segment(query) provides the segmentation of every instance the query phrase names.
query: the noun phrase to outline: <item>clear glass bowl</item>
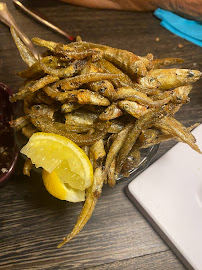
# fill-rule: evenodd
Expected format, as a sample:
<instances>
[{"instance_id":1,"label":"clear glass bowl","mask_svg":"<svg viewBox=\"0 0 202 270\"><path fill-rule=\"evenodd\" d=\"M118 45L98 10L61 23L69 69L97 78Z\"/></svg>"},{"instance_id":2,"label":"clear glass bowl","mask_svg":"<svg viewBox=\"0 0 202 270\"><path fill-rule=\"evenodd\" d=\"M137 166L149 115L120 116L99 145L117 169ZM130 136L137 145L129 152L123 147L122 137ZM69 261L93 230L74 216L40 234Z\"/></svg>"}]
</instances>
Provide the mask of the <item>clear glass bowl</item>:
<instances>
[{"instance_id":1,"label":"clear glass bowl","mask_svg":"<svg viewBox=\"0 0 202 270\"><path fill-rule=\"evenodd\" d=\"M131 179L137 176L138 175L147 168L150 164L152 160L158 151L159 147L159 144L143 149L141 149L141 160L137 167L136 167L130 171L130 176L128 177L120 176L117 180Z\"/></svg>"}]
</instances>

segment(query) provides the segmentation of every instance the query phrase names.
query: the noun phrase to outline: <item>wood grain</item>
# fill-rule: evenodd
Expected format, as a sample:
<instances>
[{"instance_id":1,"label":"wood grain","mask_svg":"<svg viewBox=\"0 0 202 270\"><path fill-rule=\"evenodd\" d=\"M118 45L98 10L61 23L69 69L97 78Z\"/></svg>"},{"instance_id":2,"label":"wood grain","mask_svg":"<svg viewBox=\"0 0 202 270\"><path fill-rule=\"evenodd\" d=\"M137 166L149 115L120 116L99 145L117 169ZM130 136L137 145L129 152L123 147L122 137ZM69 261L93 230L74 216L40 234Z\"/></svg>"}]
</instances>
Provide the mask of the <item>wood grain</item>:
<instances>
[{"instance_id":1,"label":"wood grain","mask_svg":"<svg viewBox=\"0 0 202 270\"><path fill-rule=\"evenodd\" d=\"M87 269L90 270L103 270L110 269L108 270L123 269L132 270L137 269L146 270L150 269L151 270L172 270L179 269L177 270L182 270L186 269L181 265L181 263L177 261L175 255L169 251L164 251L166 252L161 252L137 257L126 260L118 261L111 263L94 267L90 268Z\"/></svg>"},{"instance_id":2,"label":"wood grain","mask_svg":"<svg viewBox=\"0 0 202 270\"><path fill-rule=\"evenodd\" d=\"M129 181L120 181L113 189L105 186L101 197L92 217L81 233L67 245L60 249L55 248L61 239L69 233L73 227L81 208L81 204L66 203L53 198L45 190L39 174L33 172L30 179L22 175L22 167L23 161L20 157L15 174L6 184L0 187L0 204L1 208L0 223L0 270L21 269L86 269L90 270L109 269L170 269L185 269L179 261L126 196L124 190ZM34 3L46 16L57 22L58 26L76 35L81 35L83 39L129 50L141 55L145 55L149 52L153 53L155 57L181 57L185 59L184 67L202 70L202 49L172 34L160 26L158 20L150 13L140 13L106 10L96 10L68 5L57 1L38 1ZM21 79L16 76L16 72L26 67L19 55L8 29L0 24L0 80L16 91L21 83ZM61 42L65 42L64 38L60 36L34 21L13 7L12 1L6 0L7 4L19 25L30 38L34 36ZM202 122L202 84L200 80L194 86L191 96L191 103L184 106L176 117L186 125L190 125L196 122ZM172 146L175 142L169 142L161 145L159 151L154 160L156 160ZM178 47L179 43L183 44L183 48ZM156 43L156 37L159 37L160 41Z\"/></svg>"}]
</instances>

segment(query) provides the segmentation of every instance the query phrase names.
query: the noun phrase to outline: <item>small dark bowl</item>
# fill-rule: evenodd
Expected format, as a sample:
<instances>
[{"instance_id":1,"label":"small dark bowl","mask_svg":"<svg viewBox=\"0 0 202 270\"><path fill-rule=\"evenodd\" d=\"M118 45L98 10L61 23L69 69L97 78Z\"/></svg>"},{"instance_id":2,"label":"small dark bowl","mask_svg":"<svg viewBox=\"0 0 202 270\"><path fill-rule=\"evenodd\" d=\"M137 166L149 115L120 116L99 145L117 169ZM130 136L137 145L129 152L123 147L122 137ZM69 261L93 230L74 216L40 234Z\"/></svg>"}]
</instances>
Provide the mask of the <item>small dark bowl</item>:
<instances>
[{"instance_id":1,"label":"small dark bowl","mask_svg":"<svg viewBox=\"0 0 202 270\"><path fill-rule=\"evenodd\" d=\"M9 121L13 119L15 113L15 109L14 105L10 102L9 97L12 96L12 91L5 85L1 83L0 84L0 185L4 182L11 176L14 171L19 152L17 146L15 142L14 133L14 129L10 127L9 122Z\"/></svg>"}]
</instances>

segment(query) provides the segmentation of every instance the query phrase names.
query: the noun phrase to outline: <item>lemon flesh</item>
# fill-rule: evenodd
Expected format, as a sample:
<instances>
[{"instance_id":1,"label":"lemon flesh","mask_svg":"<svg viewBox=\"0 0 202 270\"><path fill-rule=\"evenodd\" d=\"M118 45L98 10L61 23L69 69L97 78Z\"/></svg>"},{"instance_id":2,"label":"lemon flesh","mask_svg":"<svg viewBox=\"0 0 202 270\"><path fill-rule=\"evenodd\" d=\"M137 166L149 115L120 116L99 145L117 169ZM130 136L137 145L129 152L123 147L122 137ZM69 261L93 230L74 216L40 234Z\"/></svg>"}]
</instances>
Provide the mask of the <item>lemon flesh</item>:
<instances>
[{"instance_id":1,"label":"lemon flesh","mask_svg":"<svg viewBox=\"0 0 202 270\"><path fill-rule=\"evenodd\" d=\"M49 173L55 172L60 179L64 184L68 184L72 188L84 191L87 188L92 185L93 177L93 170L92 165L84 151L73 142L70 140L62 136L50 133L39 132L32 135L27 144L21 149L21 153L25 155L30 158L33 164L37 167L41 167Z\"/></svg>"}]
</instances>

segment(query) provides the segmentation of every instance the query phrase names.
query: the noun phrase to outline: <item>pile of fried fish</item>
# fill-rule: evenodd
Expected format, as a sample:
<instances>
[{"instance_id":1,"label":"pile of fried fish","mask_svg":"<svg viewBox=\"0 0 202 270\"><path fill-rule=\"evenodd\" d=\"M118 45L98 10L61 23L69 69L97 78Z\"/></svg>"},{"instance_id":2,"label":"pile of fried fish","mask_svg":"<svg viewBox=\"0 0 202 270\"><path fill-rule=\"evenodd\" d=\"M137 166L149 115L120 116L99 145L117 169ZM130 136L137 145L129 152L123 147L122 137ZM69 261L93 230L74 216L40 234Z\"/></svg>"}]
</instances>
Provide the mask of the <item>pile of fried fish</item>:
<instances>
[{"instance_id":1,"label":"pile of fried fish","mask_svg":"<svg viewBox=\"0 0 202 270\"><path fill-rule=\"evenodd\" d=\"M115 185L117 179L120 175L129 176L131 171L140 164L142 149L148 149L162 142L172 139L186 143L197 152L202 153L197 145L196 140L190 131L198 124L187 128L174 118L174 114L185 104L190 101L189 96L193 83L201 77L202 73L196 70L173 68L164 68L165 66L183 63L183 59L177 58L154 59L153 55L149 53L144 57L138 56L131 52L103 45L83 41L78 36L76 41L66 45L37 38L31 39L35 44L47 48L37 60L19 38L14 29L10 29L23 60L28 64L28 68L18 73L25 81L17 93L13 95L12 102L23 102L23 115L12 121L11 126L20 131L29 139L35 132L43 131L61 135L70 139L83 149L92 163L94 171L94 180L92 186L86 190L86 199L76 225L72 231L58 247L71 240L83 227L91 216L104 184ZM33 165L29 159L24 164L24 174L29 175Z\"/></svg>"}]
</instances>

